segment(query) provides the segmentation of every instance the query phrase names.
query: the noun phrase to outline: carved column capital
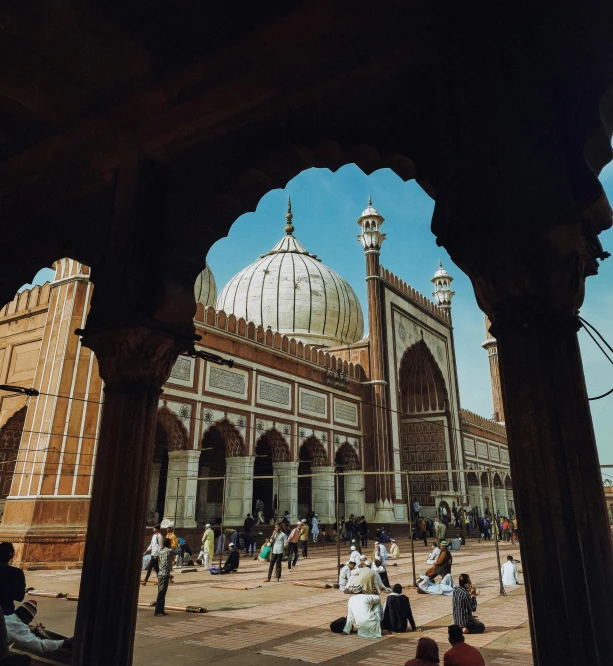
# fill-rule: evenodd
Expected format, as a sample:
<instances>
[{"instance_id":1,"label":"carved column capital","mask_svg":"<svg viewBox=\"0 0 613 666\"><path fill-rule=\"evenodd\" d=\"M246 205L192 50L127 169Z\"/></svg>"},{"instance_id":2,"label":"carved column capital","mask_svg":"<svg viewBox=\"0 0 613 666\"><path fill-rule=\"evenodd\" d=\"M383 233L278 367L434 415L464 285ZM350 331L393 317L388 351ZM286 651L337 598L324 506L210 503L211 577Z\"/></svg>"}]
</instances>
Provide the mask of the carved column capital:
<instances>
[{"instance_id":1,"label":"carved column capital","mask_svg":"<svg viewBox=\"0 0 613 666\"><path fill-rule=\"evenodd\" d=\"M494 336L499 326L525 326L536 320L548 319L574 326L579 309L583 302L586 276L597 274L598 260L605 257L596 235L588 232L581 221L528 231L495 227L478 238L454 238L445 244L453 259L470 277L480 306L492 322L491 331Z\"/></svg>"},{"instance_id":2,"label":"carved column capital","mask_svg":"<svg viewBox=\"0 0 613 666\"><path fill-rule=\"evenodd\" d=\"M95 353L99 368L99 372L106 385L106 390L111 390L115 387L135 384L159 388L166 382L179 353L187 349L192 341L184 337L144 326L134 326L91 334L77 329L76 333L82 335L82 344L90 349Z\"/></svg>"}]
</instances>

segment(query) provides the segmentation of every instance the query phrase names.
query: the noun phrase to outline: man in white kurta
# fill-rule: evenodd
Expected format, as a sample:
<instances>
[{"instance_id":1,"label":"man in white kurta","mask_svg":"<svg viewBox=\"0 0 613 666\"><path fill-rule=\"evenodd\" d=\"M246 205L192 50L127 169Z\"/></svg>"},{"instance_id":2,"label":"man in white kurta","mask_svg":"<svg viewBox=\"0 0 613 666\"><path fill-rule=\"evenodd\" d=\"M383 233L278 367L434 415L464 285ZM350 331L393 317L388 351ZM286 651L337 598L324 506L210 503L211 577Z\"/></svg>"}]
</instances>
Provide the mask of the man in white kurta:
<instances>
[{"instance_id":1,"label":"man in white kurta","mask_svg":"<svg viewBox=\"0 0 613 666\"><path fill-rule=\"evenodd\" d=\"M318 514L315 514L312 520L312 539L314 543L317 542L319 533L319 527Z\"/></svg>"},{"instance_id":2,"label":"man in white kurta","mask_svg":"<svg viewBox=\"0 0 613 666\"><path fill-rule=\"evenodd\" d=\"M427 560L426 563L431 565L436 563L441 553L441 551L437 544L437 542L433 542L434 547L432 551L429 555Z\"/></svg>"},{"instance_id":3,"label":"man in white kurta","mask_svg":"<svg viewBox=\"0 0 613 666\"><path fill-rule=\"evenodd\" d=\"M358 636L368 638L381 638L381 602L378 595L364 594L360 586L354 588L354 593L348 602L348 606L347 621L342 633L349 634L353 629L357 629Z\"/></svg>"},{"instance_id":4,"label":"man in white kurta","mask_svg":"<svg viewBox=\"0 0 613 666\"><path fill-rule=\"evenodd\" d=\"M202 547L203 565L205 569L210 569L212 561L214 548L214 533L211 528L210 524L206 524L206 528L202 540Z\"/></svg>"},{"instance_id":5,"label":"man in white kurta","mask_svg":"<svg viewBox=\"0 0 613 666\"><path fill-rule=\"evenodd\" d=\"M435 584L425 575L421 576L418 581L418 587L421 592L436 595L452 596L454 587L452 578L450 574L448 574L441 580L440 584Z\"/></svg>"},{"instance_id":6,"label":"man in white kurta","mask_svg":"<svg viewBox=\"0 0 613 666\"><path fill-rule=\"evenodd\" d=\"M351 561L357 566L359 566L361 562L361 556L359 552L357 551L355 546L351 546L351 551L349 559Z\"/></svg>"},{"instance_id":7,"label":"man in white kurta","mask_svg":"<svg viewBox=\"0 0 613 666\"><path fill-rule=\"evenodd\" d=\"M339 574L339 590L344 591L350 587L349 583L352 571L355 567L355 563L352 561L348 561L342 568Z\"/></svg>"},{"instance_id":8,"label":"man in white kurta","mask_svg":"<svg viewBox=\"0 0 613 666\"><path fill-rule=\"evenodd\" d=\"M516 566L513 561L513 556L507 556L507 562L504 563L501 568L502 578L503 585L510 586L515 586L519 585L518 576L518 570Z\"/></svg>"}]
</instances>

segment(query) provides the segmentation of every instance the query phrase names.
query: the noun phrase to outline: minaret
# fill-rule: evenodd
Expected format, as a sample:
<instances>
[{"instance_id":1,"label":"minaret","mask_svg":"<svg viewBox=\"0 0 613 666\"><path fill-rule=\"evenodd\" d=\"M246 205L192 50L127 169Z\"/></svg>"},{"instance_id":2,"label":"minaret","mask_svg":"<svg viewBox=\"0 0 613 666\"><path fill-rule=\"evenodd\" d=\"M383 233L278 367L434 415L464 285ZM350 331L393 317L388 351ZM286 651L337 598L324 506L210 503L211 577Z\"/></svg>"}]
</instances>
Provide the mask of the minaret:
<instances>
[{"instance_id":1,"label":"minaret","mask_svg":"<svg viewBox=\"0 0 613 666\"><path fill-rule=\"evenodd\" d=\"M452 291L451 284L454 279L443 267L442 261L439 261L439 267L431 280L434 288L432 295L439 308L446 311L448 315L450 324L452 320L451 316L452 300L456 293ZM449 429L450 441L453 452L453 459L452 464L455 460L455 466L459 466L462 460L461 451L462 447L458 443L459 438L454 428ZM453 328L451 328L450 334L454 375L454 379L456 387L456 392L459 398L459 384L458 379ZM465 485L463 476L455 473L452 476L454 490L465 491ZM449 405L449 418L454 419Z\"/></svg>"},{"instance_id":2,"label":"minaret","mask_svg":"<svg viewBox=\"0 0 613 666\"><path fill-rule=\"evenodd\" d=\"M497 340L489 333L490 325L489 318L485 314L486 340L482 343L482 347L487 350L490 366L490 370L494 413L493 417L496 422L505 423L504 408L502 398L500 379L498 355L497 344Z\"/></svg>"},{"instance_id":3,"label":"minaret","mask_svg":"<svg viewBox=\"0 0 613 666\"><path fill-rule=\"evenodd\" d=\"M451 315L451 309L452 299L455 294L455 292L451 290L451 284L454 280L443 267L441 260L439 263L439 269L435 272L434 276L431 280L434 286L433 296L439 308L447 310L450 317Z\"/></svg>"},{"instance_id":4,"label":"minaret","mask_svg":"<svg viewBox=\"0 0 613 666\"><path fill-rule=\"evenodd\" d=\"M379 262L380 248L386 237L380 230L384 219L373 206L369 196L368 206L362 213L357 222L360 226L362 233L357 236L364 249L366 258L366 273L368 304L368 318L370 370L370 382L372 389L372 405L373 445L375 461L375 471L380 472L391 472L391 452L389 448L389 435L387 400L387 383L385 379L385 344L383 330L384 313L383 309L384 295L380 280ZM393 508L392 474L375 476L376 496L376 511L374 521L380 524L396 521Z\"/></svg>"}]
</instances>

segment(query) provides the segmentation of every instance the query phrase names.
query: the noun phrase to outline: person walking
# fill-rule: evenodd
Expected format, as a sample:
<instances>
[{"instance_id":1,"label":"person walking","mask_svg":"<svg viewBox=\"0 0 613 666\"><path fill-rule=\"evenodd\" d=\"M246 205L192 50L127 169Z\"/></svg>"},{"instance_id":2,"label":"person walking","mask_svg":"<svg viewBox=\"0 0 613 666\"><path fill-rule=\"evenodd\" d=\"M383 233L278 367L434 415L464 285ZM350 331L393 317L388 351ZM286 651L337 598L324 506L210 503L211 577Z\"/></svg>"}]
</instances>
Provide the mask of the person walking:
<instances>
[{"instance_id":1,"label":"person walking","mask_svg":"<svg viewBox=\"0 0 613 666\"><path fill-rule=\"evenodd\" d=\"M150 544L144 554L150 554L150 559L148 563L144 580L142 581L142 585L146 585L152 570L155 570L157 576L159 577L159 573L158 556L160 551L163 546L163 538L160 531L160 526L156 525L153 529L152 539Z\"/></svg>"},{"instance_id":2,"label":"person walking","mask_svg":"<svg viewBox=\"0 0 613 666\"><path fill-rule=\"evenodd\" d=\"M419 525L421 533L421 538L422 538L424 542L424 546L427 547L427 528L426 521L425 521L422 516L419 521Z\"/></svg>"},{"instance_id":3,"label":"person walking","mask_svg":"<svg viewBox=\"0 0 613 666\"><path fill-rule=\"evenodd\" d=\"M167 537L163 542L163 546L159 552L158 557L158 592L155 604L154 616L164 616L168 614L165 611L165 600L172 569L172 558L171 541Z\"/></svg>"},{"instance_id":4,"label":"person walking","mask_svg":"<svg viewBox=\"0 0 613 666\"><path fill-rule=\"evenodd\" d=\"M205 527L205 531L202 538L203 565L206 570L210 569L212 562L214 551L214 534L210 524L207 523Z\"/></svg>"},{"instance_id":5,"label":"person walking","mask_svg":"<svg viewBox=\"0 0 613 666\"><path fill-rule=\"evenodd\" d=\"M459 585L453 589L452 604L454 623L463 629L463 633L478 634L485 632L485 625L474 618L473 615L477 608L477 590L472 585L470 578L468 574L461 574L459 578Z\"/></svg>"},{"instance_id":6,"label":"person walking","mask_svg":"<svg viewBox=\"0 0 613 666\"><path fill-rule=\"evenodd\" d=\"M291 532L288 538L288 571L291 572L295 569L298 558L298 543L301 532L301 523L297 523Z\"/></svg>"},{"instance_id":7,"label":"person walking","mask_svg":"<svg viewBox=\"0 0 613 666\"><path fill-rule=\"evenodd\" d=\"M246 556L253 555L255 550L255 544L253 536L253 528L255 524L255 520L252 518L251 514L247 514L243 527L243 537L245 552Z\"/></svg>"},{"instance_id":8,"label":"person walking","mask_svg":"<svg viewBox=\"0 0 613 666\"><path fill-rule=\"evenodd\" d=\"M444 654L444 666L485 666L484 659L478 649L466 643L461 626L455 625L448 626L448 638L449 642L453 647Z\"/></svg>"},{"instance_id":9,"label":"person walking","mask_svg":"<svg viewBox=\"0 0 613 666\"><path fill-rule=\"evenodd\" d=\"M319 527L318 514L314 514L313 518L312 519L312 535L313 543L316 543L318 540L319 530L320 532Z\"/></svg>"},{"instance_id":10,"label":"person walking","mask_svg":"<svg viewBox=\"0 0 613 666\"><path fill-rule=\"evenodd\" d=\"M364 516L362 516L359 523L359 530L361 538L361 546L367 549L368 545L368 524Z\"/></svg>"},{"instance_id":11,"label":"person walking","mask_svg":"<svg viewBox=\"0 0 613 666\"><path fill-rule=\"evenodd\" d=\"M306 559L308 555L308 542L309 528L306 519L302 520L300 535L299 540L301 544L302 550L302 557Z\"/></svg>"},{"instance_id":12,"label":"person walking","mask_svg":"<svg viewBox=\"0 0 613 666\"><path fill-rule=\"evenodd\" d=\"M282 560L285 548L288 543L288 537L280 528L279 523L275 523L274 531L271 537L270 544L272 549L268 575L266 582L270 582L274 567L276 570L276 574L277 582L279 582L281 577Z\"/></svg>"}]
</instances>

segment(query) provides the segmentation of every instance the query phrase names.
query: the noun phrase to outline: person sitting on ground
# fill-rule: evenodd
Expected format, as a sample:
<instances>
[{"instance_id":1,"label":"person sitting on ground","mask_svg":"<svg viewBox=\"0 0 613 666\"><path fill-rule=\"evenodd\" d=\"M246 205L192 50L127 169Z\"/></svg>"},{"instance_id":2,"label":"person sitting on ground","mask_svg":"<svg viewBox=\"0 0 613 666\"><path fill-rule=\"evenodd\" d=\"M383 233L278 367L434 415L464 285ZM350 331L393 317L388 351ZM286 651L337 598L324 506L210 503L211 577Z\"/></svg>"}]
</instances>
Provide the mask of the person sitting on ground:
<instances>
[{"instance_id":1,"label":"person sitting on ground","mask_svg":"<svg viewBox=\"0 0 613 666\"><path fill-rule=\"evenodd\" d=\"M375 541L375 549L373 553L373 560L377 558L380 559L383 564L386 564L388 557L387 549L385 545L378 541Z\"/></svg>"},{"instance_id":2,"label":"person sitting on ground","mask_svg":"<svg viewBox=\"0 0 613 666\"><path fill-rule=\"evenodd\" d=\"M358 636L366 638L381 638L381 602L378 595L365 593L361 586L358 585L354 588L352 597L348 600L348 611L346 624L343 630L343 634L349 634L355 629L357 629Z\"/></svg>"},{"instance_id":3,"label":"person sitting on ground","mask_svg":"<svg viewBox=\"0 0 613 666\"><path fill-rule=\"evenodd\" d=\"M451 624L448 628L448 638L449 642L453 647L444 654L444 666L485 666L484 659L478 649L466 643L461 626Z\"/></svg>"},{"instance_id":4,"label":"person sitting on ground","mask_svg":"<svg viewBox=\"0 0 613 666\"><path fill-rule=\"evenodd\" d=\"M350 560L342 567L339 573L339 588L342 592L349 588L350 584L350 580L352 573L356 566L354 561Z\"/></svg>"},{"instance_id":5,"label":"person sitting on ground","mask_svg":"<svg viewBox=\"0 0 613 666\"><path fill-rule=\"evenodd\" d=\"M240 555L238 549L233 545L235 544L229 543L229 552L225 562L222 569L220 570L220 574L225 574L234 573L239 569Z\"/></svg>"},{"instance_id":6,"label":"person sitting on ground","mask_svg":"<svg viewBox=\"0 0 613 666\"><path fill-rule=\"evenodd\" d=\"M433 569L432 575L430 572L431 570L425 573L431 578L435 578L439 576L443 577L451 573L453 559L451 553L447 547L447 542L444 540L440 542L441 552Z\"/></svg>"},{"instance_id":7,"label":"person sitting on ground","mask_svg":"<svg viewBox=\"0 0 613 666\"><path fill-rule=\"evenodd\" d=\"M14 613L5 618L6 629L8 642L18 649L23 651L41 655L47 652L52 652L63 648L72 649L72 639L53 639L40 637L33 632L29 625L33 622L37 612L37 602L34 600L28 600L18 607Z\"/></svg>"},{"instance_id":8,"label":"person sitting on ground","mask_svg":"<svg viewBox=\"0 0 613 666\"><path fill-rule=\"evenodd\" d=\"M416 654L415 658L410 660L405 663L405 666L431 666L432 663L440 663L438 644L433 639L426 637L421 637L417 643Z\"/></svg>"},{"instance_id":9,"label":"person sitting on ground","mask_svg":"<svg viewBox=\"0 0 613 666\"><path fill-rule=\"evenodd\" d=\"M270 540L267 539L262 546L259 553L258 560L263 561L269 561L272 548L270 544Z\"/></svg>"},{"instance_id":10,"label":"person sitting on ground","mask_svg":"<svg viewBox=\"0 0 613 666\"><path fill-rule=\"evenodd\" d=\"M358 566L360 565L361 557L361 553L357 550L355 545L352 545L350 550L350 554L349 558L351 562L352 561Z\"/></svg>"},{"instance_id":11,"label":"person sitting on ground","mask_svg":"<svg viewBox=\"0 0 613 666\"><path fill-rule=\"evenodd\" d=\"M166 538L169 539L171 545L170 546L172 552L175 559L175 566L178 566L179 555L182 558L179 541L177 536L174 531L174 527L168 526L166 529ZM182 560L181 565L182 567Z\"/></svg>"},{"instance_id":12,"label":"person sitting on ground","mask_svg":"<svg viewBox=\"0 0 613 666\"><path fill-rule=\"evenodd\" d=\"M452 596L454 587L453 580L450 574L447 574L438 585L426 575L420 576L418 578L418 593L425 593L439 595Z\"/></svg>"},{"instance_id":13,"label":"person sitting on ground","mask_svg":"<svg viewBox=\"0 0 613 666\"><path fill-rule=\"evenodd\" d=\"M25 655L10 654L9 651L4 615L0 606L0 666L31 666L31 660L29 656Z\"/></svg>"},{"instance_id":14,"label":"person sitting on ground","mask_svg":"<svg viewBox=\"0 0 613 666\"><path fill-rule=\"evenodd\" d=\"M501 568L502 579L503 585L511 586L515 586L519 585L518 576L518 570L513 560L513 556L509 555L507 558L507 562L504 563Z\"/></svg>"},{"instance_id":15,"label":"person sitting on ground","mask_svg":"<svg viewBox=\"0 0 613 666\"><path fill-rule=\"evenodd\" d=\"M379 594L385 589L381 583L377 578L374 571L370 567L367 558L363 555L361 558L361 564L352 572L352 576L350 580L350 588L360 587L367 594Z\"/></svg>"},{"instance_id":16,"label":"person sitting on ground","mask_svg":"<svg viewBox=\"0 0 613 666\"><path fill-rule=\"evenodd\" d=\"M384 567L379 559L375 559L370 568L375 572L375 578L379 587L385 588L388 592L391 590L388 575L385 567Z\"/></svg>"},{"instance_id":17,"label":"person sitting on ground","mask_svg":"<svg viewBox=\"0 0 613 666\"><path fill-rule=\"evenodd\" d=\"M441 553L441 549L438 546L436 540L433 543L433 549L429 555L426 563L430 565L435 565Z\"/></svg>"},{"instance_id":18,"label":"person sitting on ground","mask_svg":"<svg viewBox=\"0 0 613 666\"><path fill-rule=\"evenodd\" d=\"M382 543L388 543L390 540L390 535L386 532L384 528L382 528L379 540Z\"/></svg>"},{"instance_id":19,"label":"person sitting on ground","mask_svg":"<svg viewBox=\"0 0 613 666\"><path fill-rule=\"evenodd\" d=\"M400 550L397 544L395 539L391 538L391 544L389 550L389 558L392 559L398 559L400 555Z\"/></svg>"},{"instance_id":20,"label":"person sitting on ground","mask_svg":"<svg viewBox=\"0 0 613 666\"><path fill-rule=\"evenodd\" d=\"M0 607L7 618L15 612L14 601L22 602L26 592L26 585L24 571L9 564L15 555L12 543L2 542L0 545Z\"/></svg>"},{"instance_id":21,"label":"person sitting on ground","mask_svg":"<svg viewBox=\"0 0 613 666\"><path fill-rule=\"evenodd\" d=\"M401 633L407 631L409 623L413 631L416 631L416 626L408 597L402 593L402 586L399 584L395 584L393 590L387 598L384 609L382 625L385 630L394 633Z\"/></svg>"},{"instance_id":22,"label":"person sitting on ground","mask_svg":"<svg viewBox=\"0 0 613 666\"><path fill-rule=\"evenodd\" d=\"M454 624L458 625L462 628L464 633L476 634L483 633L485 629L485 625L474 618L473 615L477 608L477 601L476 597L478 592L472 585L470 578L468 574L461 574L459 578L459 585L454 588L452 601Z\"/></svg>"}]
</instances>

